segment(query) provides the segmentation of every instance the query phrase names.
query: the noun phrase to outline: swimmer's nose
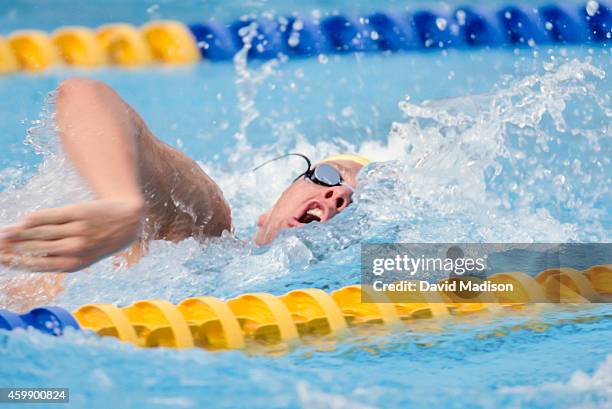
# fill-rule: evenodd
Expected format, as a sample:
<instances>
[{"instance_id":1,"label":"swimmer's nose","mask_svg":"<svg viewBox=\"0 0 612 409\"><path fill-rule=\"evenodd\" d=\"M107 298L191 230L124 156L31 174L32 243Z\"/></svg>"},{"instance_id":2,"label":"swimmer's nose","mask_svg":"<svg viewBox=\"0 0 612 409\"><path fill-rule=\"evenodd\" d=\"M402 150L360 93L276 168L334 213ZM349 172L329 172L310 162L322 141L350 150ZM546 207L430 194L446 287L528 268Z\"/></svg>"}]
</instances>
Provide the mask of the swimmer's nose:
<instances>
[{"instance_id":1,"label":"swimmer's nose","mask_svg":"<svg viewBox=\"0 0 612 409\"><path fill-rule=\"evenodd\" d=\"M351 196L352 192L347 188L343 186L335 186L326 189L324 193L324 201L325 205L330 211L330 217L332 217L336 214L345 209L351 202Z\"/></svg>"}]
</instances>

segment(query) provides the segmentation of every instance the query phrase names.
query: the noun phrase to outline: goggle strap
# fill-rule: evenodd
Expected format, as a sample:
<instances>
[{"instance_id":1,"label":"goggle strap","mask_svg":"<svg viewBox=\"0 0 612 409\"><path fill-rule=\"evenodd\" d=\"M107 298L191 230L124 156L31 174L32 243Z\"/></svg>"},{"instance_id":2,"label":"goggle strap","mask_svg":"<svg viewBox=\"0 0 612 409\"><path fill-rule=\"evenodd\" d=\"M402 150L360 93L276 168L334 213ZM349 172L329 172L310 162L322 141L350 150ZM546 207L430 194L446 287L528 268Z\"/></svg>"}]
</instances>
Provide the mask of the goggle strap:
<instances>
[{"instance_id":1,"label":"goggle strap","mask_svg":"<svg viewBox=\"0 0 612 409\"><path fill-rule=\"evenodd\" d=\"M311 167L311 162L305 155L298 153L287 153L289 154L282 155L269 160L259 165L252 169L252 171L255 171L268 164L277 160L290 156L298 156L302 158L306 161L308 166L308 170L310 170L312 166ZM298 178L304 175L305 174L301 174Z\"/></svg>"},{"instance_id":2,"label":"goggle strap","mask_svg":"<svg viewBox=\"0 0 612 409\"><path fill-rule=\"evenodd\" d=\"M305 176L314 183L317 183L312 179L313 171L311 162L308 157L302 154L298 153L292 153L285 154L271 159L259 165L252 169L253 172L268 164L277 160L290 156L297 156L303 158L307 162L308 168L306 171L297 176L294 180L294 182L300 178ZM353 194L354 192L353 187L346 183L341 180L340 185L345 187L349 189ZM325 184L320 184L323 186L328 186ZM332 187L331 185L327 187Z\"/></svg>"}]
</instances>

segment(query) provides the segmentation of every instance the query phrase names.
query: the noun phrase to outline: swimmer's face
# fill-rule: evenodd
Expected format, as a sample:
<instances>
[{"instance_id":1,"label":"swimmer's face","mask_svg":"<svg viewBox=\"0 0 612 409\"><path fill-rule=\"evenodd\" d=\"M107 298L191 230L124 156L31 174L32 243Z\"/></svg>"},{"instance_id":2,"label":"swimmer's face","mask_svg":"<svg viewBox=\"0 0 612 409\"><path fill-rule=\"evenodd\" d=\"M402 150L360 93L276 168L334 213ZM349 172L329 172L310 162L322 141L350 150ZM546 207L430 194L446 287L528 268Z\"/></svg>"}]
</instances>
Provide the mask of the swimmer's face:
<instances>
[{"instance_id":1,"label":"swimmer's face","mask_svg":"<svg viewBox=\"0 0 612 409\"><path fill-rule=\"evenodd\" d=\"M351 203L352 191L344 186L325 187L314 183L301 177L284 191L272 208L260 216L258 222L258 229L253 241L258 245L264 245L270 243L282 229L299 227L311 222L324 222L330 219L343 210ZM345 183L349 184L354 188L356 184L356 175L363 166L351 161L338 160L324 163L331 165L339 171Z\"/></svg>"}]
</instances>

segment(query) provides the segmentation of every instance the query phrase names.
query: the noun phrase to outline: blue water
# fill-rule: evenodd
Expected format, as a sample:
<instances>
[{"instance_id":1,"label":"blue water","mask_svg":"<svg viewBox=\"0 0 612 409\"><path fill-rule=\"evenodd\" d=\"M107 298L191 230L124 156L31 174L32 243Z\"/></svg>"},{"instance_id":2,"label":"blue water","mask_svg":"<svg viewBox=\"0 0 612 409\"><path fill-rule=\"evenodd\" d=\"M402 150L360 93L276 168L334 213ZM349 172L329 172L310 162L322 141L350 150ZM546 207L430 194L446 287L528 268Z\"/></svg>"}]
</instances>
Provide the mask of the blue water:
<instances>
[{"instance_id":1,"label":"blue water","mask_svg":"<svg viewBox=\"0 0 612 409\"><path fill-rule=\"evenodd\" d=\"M205 63L181 68L106 69L82 71L59 68L39 74L19 74L0 78L0 225L11 222L35 208L62 205L88 196L87 190L63 163L50 118L44 115L24 145L26 132L39 117L48 94L63 79L79 74L108 82L140 113L156 135L195 158L219 183L232 207L236 234L202 244L189 240L176 244L152 242L150 254L134 267L115 267L110 259L66 278L66 290L52 302L70 309L91 301L127 305L140 298L162 298L176 302L193 295L213 295L225 298L249 291L266 291L277 294L308 285L329 290L359 281L359 244L364 241L450 242L611 242L612 173L610 52L605 46L507 50L450 51L412 54L323 56L308 60L214 64ZM309 408L428 407L612 407L612 307L605 304L577 309L549 306L523 314L453 320L428 328L409 326L397 333L354 334L334 347L307 344L281 357L239 352L144 350L79 332L55 339L33 332L0 333L0 386L70 387L72 407L304 407ZM278 162L253 175L251 167L275 155L297 149L318 159L348 148L380 161L362 172L354 205L330 222L285 232L269 247L257 250L249 242L257 217L294 177L292 160ZM114 14L79 13L75 18L92 25L118 18L139 23L149 18L194 15L198 7L207 7L218 19L237 9L220 10L219 2L187 2L182 6L154 2L132 2ZM58 10L48 16L33 4L21 1L0 9L0 21L10 21L14 28L25 26L23 14L31 7L33 27L50 28L69 19ZM343 8L344 2L305 6L301 3L250 2L241 9L252 12ZM33 276L0 269L0 282L27 282ZM0 295L0 307L18 309L25 301ZM396 2L390 6L423 5L419 2ZM363 2L354 7L373 7Z\"/></svg>"}]
</instances>

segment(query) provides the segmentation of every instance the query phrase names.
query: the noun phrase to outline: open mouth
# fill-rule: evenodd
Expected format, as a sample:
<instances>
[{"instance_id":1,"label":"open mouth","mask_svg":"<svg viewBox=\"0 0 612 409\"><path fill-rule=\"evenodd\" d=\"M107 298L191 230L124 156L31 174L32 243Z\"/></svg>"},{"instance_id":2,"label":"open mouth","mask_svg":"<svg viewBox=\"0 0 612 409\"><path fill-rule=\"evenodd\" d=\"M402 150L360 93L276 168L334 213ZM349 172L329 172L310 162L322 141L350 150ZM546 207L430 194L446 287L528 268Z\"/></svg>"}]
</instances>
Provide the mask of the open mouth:
<instances>
[{"instance_id":1,"label":"open mouth","mask_svg":"<svg viewBox=\"0 0 612 409\"><path fill-rule=\"evenodd\" d=\"M299 223L306 224L316 221L321 222L324 214L321 206L318 203L314 202L307 207L301 217L297 219Z\"/></svg>"}]
</instances>

